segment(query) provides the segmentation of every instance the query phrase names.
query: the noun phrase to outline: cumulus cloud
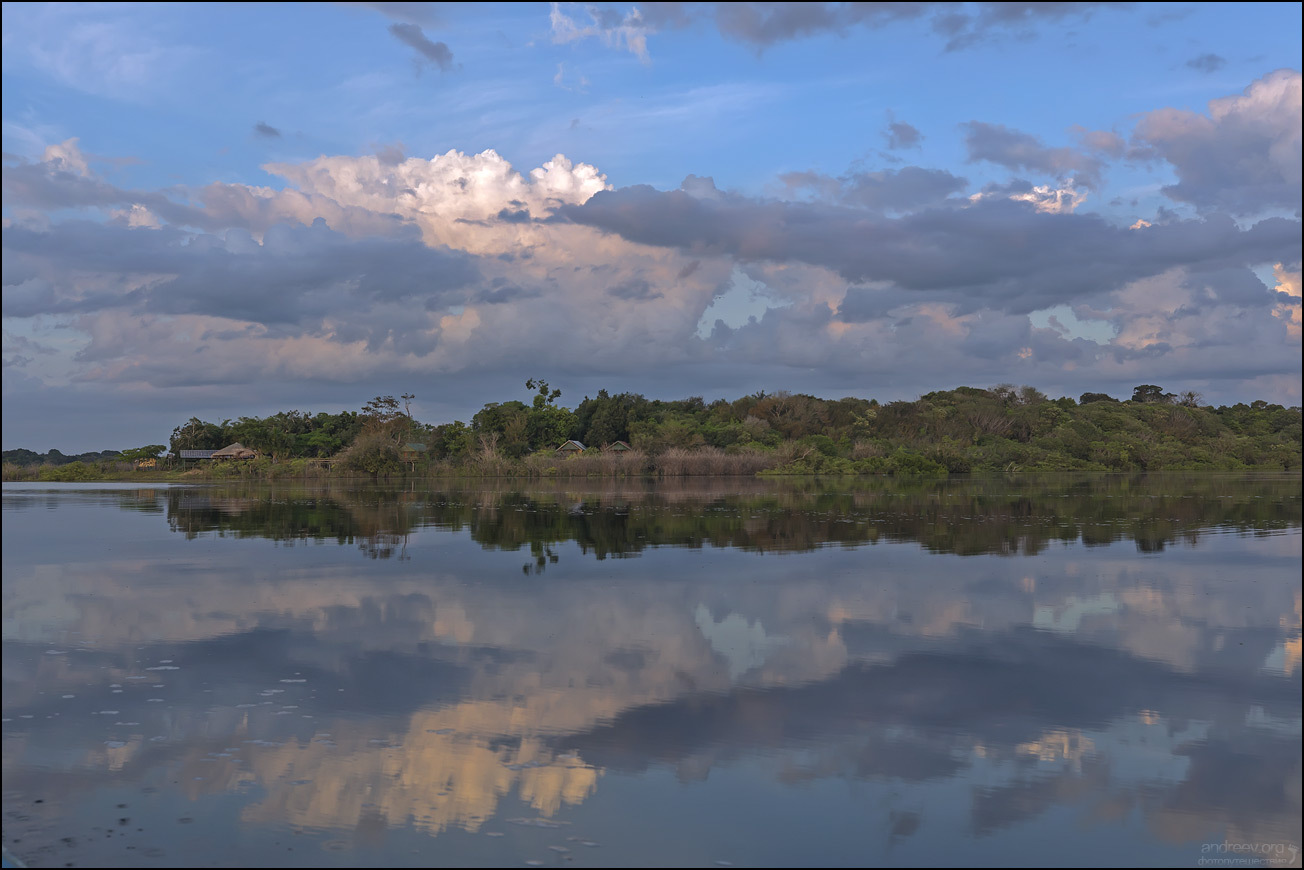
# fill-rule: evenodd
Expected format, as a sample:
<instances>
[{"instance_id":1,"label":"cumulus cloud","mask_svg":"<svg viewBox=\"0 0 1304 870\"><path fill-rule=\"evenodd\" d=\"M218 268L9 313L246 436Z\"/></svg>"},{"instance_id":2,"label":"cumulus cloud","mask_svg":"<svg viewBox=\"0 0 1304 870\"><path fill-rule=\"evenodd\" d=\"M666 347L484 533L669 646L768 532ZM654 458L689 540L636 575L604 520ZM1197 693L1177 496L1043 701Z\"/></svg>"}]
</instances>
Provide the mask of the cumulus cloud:
<instances>
[{"instance_id":1,"label":"cumulus cloud","mask_svg":"<svg viewBox=\"0 0 1304 870\"><path fill-rule=\"evenodd\" d=\"M1090 189L1100 186L1103 164L1099 159L1074 148L1064 147L1048 147L1035 136L997 124L973 121L963 125L969 162L985 161L1016 170L1039 172L1061 178L1072 178L1078 185Z\"/></svg>"},{"instance_id":2,"label":"cumulus cloud","mask_svg":"<svg viewBox=\"0 0 1304 870\"><path fill-rule=\"evenodd\" d=\"M389 32L397 39L412 48L419 56L416 62L418 71L423 64L433 65L442 72L446 72L454 68L453 54L447 43L431 41L417 24L400 22L389 25Z\"/></svg>"},{"instance_id":3,"label":"cumulus cloud","mask_svg":"<svg viewBox=\"0 0 1304 870\"><path fill-rule=\"evenodd\" d=\"M1290 267L1280 262L1274 265L1273 273L1276 283L1274 290L1279 300L1274 308L1273 314L1287 325L1288 333L1295 338L1301 338L1301 298L1303 294L1301 288L1301 271L1299 262Z\"/></svg>"},{"instance_id":4,"label":"cumulus cloud","mask_svg":"<svg viewBox=\"0 0 1304 870\"><path fill-rule=\"evenodd\" d=\"M1149 112L1139 120L1133 137L1173 165L1179 181L1162 189L1171 198L1206 210L1217 209L1240 215L1252 215L1276 208L1298 213L1301 200L1301 73L1283 68L1254 81L1241 95L1215 99L1208 104L1208 115L1170 108Z\"/></svg>"}]
</instances>

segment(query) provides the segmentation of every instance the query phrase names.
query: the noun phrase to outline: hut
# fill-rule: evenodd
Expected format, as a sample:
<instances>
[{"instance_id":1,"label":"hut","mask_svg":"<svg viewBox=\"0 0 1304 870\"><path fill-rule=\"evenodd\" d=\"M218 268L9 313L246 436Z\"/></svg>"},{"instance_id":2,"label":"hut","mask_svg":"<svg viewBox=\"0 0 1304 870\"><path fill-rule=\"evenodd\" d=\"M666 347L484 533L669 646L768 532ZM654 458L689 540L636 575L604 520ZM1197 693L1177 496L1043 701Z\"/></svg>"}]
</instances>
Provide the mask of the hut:
<instances>
[{"instance_id":1,"label":"hut","mask_svg":"<svg viewBox=\"0 0 1304 870\"><path fill-rule=\"evenodd\" d=\"M632 449L629 444L621 440L617 440L607 445L602 448L604 452L610 452L621 453L629 451Z\"/></svg>"},{"instance_id":2,"label":"hut","mask_svg":"<svg viewBox=\"0 0 1304 870\"><path fill-rule=\"evenodd\" d=\"M210 457L213 460L236 459L241 460L257 458L258 452L244 446L237 441L229 446L213 452Z\"/></svg>"},{"instance_id":3,"label":"hut","mask_svg":"<svg viewBox=\"0 0 1304 870\"><path fill-rule=\"evenodd\" d=\"M425 444L417 443L404 443L400 449L400 457L402 461L410 463L414 472L416 463L421 456L426 452L427 448Z\"/></svg>"},{"instance_id":4,"label":"hut","mask_svg":"<svg viewBox=\"0 0 1304 870\"><path fill-rule=\"evenodd\" d=\"M557 454L567 456L582 454L586 449L585 445L578 441L574 440L566 440L556 451Z\"/></svg>"}]
</instances>

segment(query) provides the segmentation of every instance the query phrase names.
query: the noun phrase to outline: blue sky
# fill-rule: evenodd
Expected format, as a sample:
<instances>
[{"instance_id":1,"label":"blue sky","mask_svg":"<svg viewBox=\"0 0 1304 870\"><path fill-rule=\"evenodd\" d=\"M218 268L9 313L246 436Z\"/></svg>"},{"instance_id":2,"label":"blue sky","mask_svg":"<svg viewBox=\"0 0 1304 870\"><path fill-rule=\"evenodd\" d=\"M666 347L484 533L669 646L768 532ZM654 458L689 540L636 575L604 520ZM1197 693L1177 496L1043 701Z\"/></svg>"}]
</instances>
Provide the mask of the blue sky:
<instances>
[{"instance_id":1,"label":"blue sky","mask_svg":"<svg viewBox=\"0 0 1304 870\"><path fill-rule=\"evenodd\" d=\"M4 5L4 446L82 450L160 441L185 418L358 407L374 394L412 392L423 420L467 419L485 401L518 397L528 376L549 378L570 404L602 387L665 397L732 397L761 388L896 399L961 384L1030 383L1052 394L1105 390L1126 396L1137 382L1201 391L1212 401L1299 401L1300 13L1299 4L356 4ZM75 430L88 411L104 422L95 433Z\"/></svg>"}]
</instances>

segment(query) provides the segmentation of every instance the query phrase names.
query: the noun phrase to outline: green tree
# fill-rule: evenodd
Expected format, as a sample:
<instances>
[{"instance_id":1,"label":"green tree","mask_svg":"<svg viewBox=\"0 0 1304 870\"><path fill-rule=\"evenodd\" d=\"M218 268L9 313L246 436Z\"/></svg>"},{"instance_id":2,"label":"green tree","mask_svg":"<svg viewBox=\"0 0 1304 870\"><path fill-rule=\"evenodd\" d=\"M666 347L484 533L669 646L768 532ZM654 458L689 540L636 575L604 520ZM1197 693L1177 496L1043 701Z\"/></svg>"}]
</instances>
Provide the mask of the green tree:
<instances>
[{"instance_id":1,"label":"green tree","mask_svg":"<svg viewBox=\"0 0 1304 870\"><path fill-rule=\"evenodd\" d=\"M138 461L154 458L156 458L169 448L165 445L158 444L154 445L148 445L127 450L122 452L118 458L121 461L134 463Z\"/></svg>"},{"instance_id":2,"label":"green tree","mask_svg":"<svg viewBox=\"0 0 1304 870\"><path fill-rule=\"evenodd\" d=\"M1138 403L1169 403L1176 397L1172 394L1165 393L1161 386L1150 384L1143 384L1135 387L1131 401Z\"/></svg>"}]
</instances>

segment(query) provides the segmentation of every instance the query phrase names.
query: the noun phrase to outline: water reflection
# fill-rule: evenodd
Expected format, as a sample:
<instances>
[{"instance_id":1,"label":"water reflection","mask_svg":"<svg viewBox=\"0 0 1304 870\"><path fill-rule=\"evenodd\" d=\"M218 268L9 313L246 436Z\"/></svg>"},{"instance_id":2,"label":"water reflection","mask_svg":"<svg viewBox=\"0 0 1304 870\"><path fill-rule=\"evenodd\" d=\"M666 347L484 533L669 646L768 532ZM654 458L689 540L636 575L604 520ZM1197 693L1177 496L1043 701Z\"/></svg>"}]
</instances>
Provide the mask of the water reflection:
<instances>
[{"instance_id":1,"label":"water reflection","mask_svg":"<svg viewBox=\"0 0 1304 870\"><path fill-rule=\"evenodd\" d=\"M528 492L506 483L473 486L406 484L404 488L351 484L270 487L254 484L94 493L99 502L137 511L166 512L170 528L192 539L208 533L290 542L325 541L356 545L374 559L401 554L408 533L428 527L469 532L473 541L511 551L530 546L539 570L552 560L549 545L572 540L599 559L637 554L649 546L732 547L750 551L803 551L830 544L853 545L883 541L917 541L933 552L973 555L994 553L1036 555L1053 543L1078 542L1093 547L1131 539L1141 552L1160 552L1173 542L1197 543L1200 533L1219 528L1261 533L1299 526L1299 481L1289 476L1163 475L1064 476L906 481L875 479L857 483L729 481L725 491L709 480L604 484L585 489L582 484L532 484Z\"/></svg>"},{"instance_id":2,"label":"water reflection","mask_svg":"<svg viewBox=\"0 0 1304 870\"><path fill-rule=\"evenodd\" d=\"M236 837L265 861L255 832L295 830L325 851L348 847L351 863L431 863L419 837L439 836L439 862L492 864L543 857L550 843L580 860L583 840L602 841L602 862L705 863L704 843L733 842L728 860L759 863L863 863L868 860L1049 860L1076 837L1075 854L1118 861L1126 848L1194 864L1204 841L1300 842L1300 479L1176 478L964 482L849 490L756 483L734 496L708 486L442 490L248 488L70 493L4 491L4 770L8 824L41 858L122 863L128 844L161 865L180 859L154 841L180 815L220 840ZM136 818L145 831L103 839L85 832L91 797L139 792L170 797ZM801 824L743 823L743 841L718 834L731 804L757 806L760 819L806 811L819 817ZM623 820L650 812L679 835L647 844ZM820 821L850 812L881 823L816 835ZM711 794L714 810L694 811L697 794ZM235 815L205 812L234 799ZM960 558L1017 553L1030 558Z\"/></svg>"}]
</instances>

